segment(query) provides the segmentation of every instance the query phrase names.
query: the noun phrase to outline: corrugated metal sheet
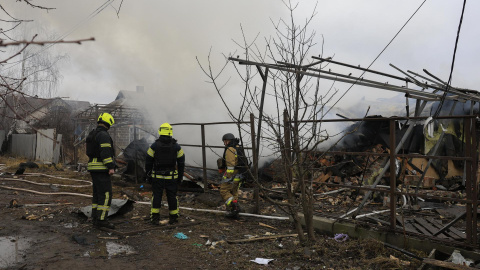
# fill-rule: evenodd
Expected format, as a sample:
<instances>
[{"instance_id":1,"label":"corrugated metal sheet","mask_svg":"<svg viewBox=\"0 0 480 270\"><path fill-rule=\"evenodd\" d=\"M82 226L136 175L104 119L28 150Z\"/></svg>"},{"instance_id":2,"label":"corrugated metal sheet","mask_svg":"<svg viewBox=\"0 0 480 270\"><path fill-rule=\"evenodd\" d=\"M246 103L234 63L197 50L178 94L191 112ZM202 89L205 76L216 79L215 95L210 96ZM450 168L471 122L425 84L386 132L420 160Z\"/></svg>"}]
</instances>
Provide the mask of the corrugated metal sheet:
<instances>
[{"instance_id":1,"label":"corrugated metal sheet","mask_svg":"<svg viewBox=\"0 0 480 270\"><path fill-rule=\"evenodd\" d=\"M27 158L33 160L35 157L36 141L36 137L38 137L34 134L13 134L12 137L12 154L16 156L19 156Z\"/></svg>"},{"instance_id":2,"label":"corrugated metal sheet","mask_svg":"<svg viewBox=\"0 0 480 270\"><path fill-rule=\"evenodd\" d=\"M53 163L54 163L58 164L59 162L61 150L62 140L62 134L57 134L57 139L53 152L53 160L52 158Z\"/></svg>"},{"instance_id":3,"label":"corrugated metal sheet","mask_svg":"<svg viewBox=\"0 0 480 270\"><path fill-rule=\"evenodd\" d=\"M36 148L36 152L35 159L41 161L49 162L53 162L54 141L53 139L55 134L55 129L47 129L43 130L38 130L36 135L37 141Z\"/></svg>"}]
</instances>

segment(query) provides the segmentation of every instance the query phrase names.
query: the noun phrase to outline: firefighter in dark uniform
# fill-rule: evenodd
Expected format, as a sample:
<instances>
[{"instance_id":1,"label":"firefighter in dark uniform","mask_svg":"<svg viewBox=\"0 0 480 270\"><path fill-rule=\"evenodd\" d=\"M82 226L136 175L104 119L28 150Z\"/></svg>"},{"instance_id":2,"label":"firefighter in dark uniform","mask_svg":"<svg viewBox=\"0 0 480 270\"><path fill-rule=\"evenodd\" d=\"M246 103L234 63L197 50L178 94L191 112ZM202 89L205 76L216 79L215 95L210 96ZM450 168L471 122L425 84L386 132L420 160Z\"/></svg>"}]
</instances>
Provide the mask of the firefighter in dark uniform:
<instances>
[{"instance_id":1,"label":"firefighter in dark uniform","mask_svg":"<svg viewBox=\"0 0 480 270\"><path fill-rule=\"evenodd\" d=\"M93 186L92 209L92 219L94 226L101 227L105 227L110 229L114 229L114 225L107 220L108 214L112 199L112 185L110 177L114 172L115 167L113 141L107 131L114 123L114 118L108 113L101 113L97 120L98 126L88 134L86 141L86 151L89 158L87 169L91 174Z\"/></svg>"},{"instance_id":2,"label":"firefighter in dark uniform","mask_svg":"<svg viewBox=\"0 0 480 270\"><path fill-rule=\"evenodd\" d=\"M145 168L147 175L147 180L151 183L153 192L152 197L150 216L151 223L155 225L159 225L161 203L164 189L165 188L169 211L169 224L173 224L178 222L179 212L179 206L177 196L178 187L183 179L185 163L185 156L183 150L174 138L172 137L173 133L171 125L167 123L163 123L158 130L159 137L150 147L147 152Z\"/></svg>"}]
</instances>

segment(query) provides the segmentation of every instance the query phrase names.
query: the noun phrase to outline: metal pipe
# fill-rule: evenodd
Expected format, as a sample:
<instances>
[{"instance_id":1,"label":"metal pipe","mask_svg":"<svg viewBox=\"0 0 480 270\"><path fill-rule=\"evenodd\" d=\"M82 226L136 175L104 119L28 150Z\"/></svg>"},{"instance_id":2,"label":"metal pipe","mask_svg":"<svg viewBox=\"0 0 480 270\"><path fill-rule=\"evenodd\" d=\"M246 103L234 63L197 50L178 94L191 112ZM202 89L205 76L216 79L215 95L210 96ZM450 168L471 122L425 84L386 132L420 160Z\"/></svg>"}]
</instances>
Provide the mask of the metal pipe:
<instances>
[{"instance_id":1,"label":"metal pipe","mask_svg":"<svg viewBox=\"0 0 480 270\"><path fill-rule=\"evenodd\" d=\"M274 69L282 71L295 73L299 75L303 75L330 80L347 83L361 85L369 87L376 88L398 92L407 93L413 93L417 95L438 100L442 100L443 96L408 88L385 84L384 86L379 83L366 83L360 80L356 79L345 79L336 77L328 76L323 75L315 73L298 70L292 70L288 68L275 65L244 60L232 58L229 58L229 60L240 62L243 64L252 65L257 65ZM468 99L480 101L480 97L474 97L468 96ZM452 98L448 96L444 99L452 100L456 100L458 98ZM464 102L463 98L461 101Z\"/></svg>"},{"instance_id":2,"label":"metal pipe","mask_svg":"<svg viewBox=\"0 0 480 270\"><path fill-rule=\"evenodd\" d=\"M359 67L360 66L355 66L348 64L335 61L334 61L330 59L325 59L320 57L312 56L313 59L321 60L324 61L352 68L380 75L392 78L403 81L407 82L411 82L408 78L404 78L389 74L377 71Z\"/></svg>"}]
</instances>

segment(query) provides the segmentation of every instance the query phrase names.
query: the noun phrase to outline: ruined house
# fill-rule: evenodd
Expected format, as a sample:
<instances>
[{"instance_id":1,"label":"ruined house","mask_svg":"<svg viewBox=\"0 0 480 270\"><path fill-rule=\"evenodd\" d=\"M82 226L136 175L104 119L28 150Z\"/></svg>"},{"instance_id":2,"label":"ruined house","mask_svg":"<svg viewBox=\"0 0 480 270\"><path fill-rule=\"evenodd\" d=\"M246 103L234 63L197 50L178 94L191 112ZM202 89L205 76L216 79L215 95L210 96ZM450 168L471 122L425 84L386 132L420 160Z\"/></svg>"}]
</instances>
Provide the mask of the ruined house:
<instances>
[{"instance_id":1,"label":"ruined house","mask_svg":"<svg viewBox=\"0 0 480 270\"><path fill-rule=\"evenodd\" d=\"M2 142L2 153L7 153L32 159L38 159L49 162L58 162L61 155L62 162L68 162L73 160L73 152L69 151L73 142L73 134L74 126L70 118L80 111L90 106L90 103L86 101L80 101L68 100L60 98L53 98L47 99L14 94L12 95L7 95L0 105L1 113L0 135ZM49 146L41 145L42 141ZM44 151L52 152L48 154ZM56 153L54 157L50 155Z\"/></svg>"},{"instance_id":2,"label":"ruined house","mask_svg":"<svg viewBox=\"0 0 480 270\"><path fill-rule=\"evenodd\" d=\"M135 91L120 90L114 101L107 104L96 104L90 107L74 116L73 120L75 124L75 140L74 145L77 163L85 163L87 158L84 152L84 142L89 132L97 126L96 122L99 114L105 112L109 113L114 117L115 123L111 128L109 132L113 139L116 154L120 159L117 161L124 161L128 163L129 174L133 174L138 173L143 174L142 164L141 160L145 158L144 156L148 147L144 149L156 134L149 120L148 113L141 105L142 101L146 99L143 87L139 86ZM143 179L142 175L137 177Z\"/></svg>"}]
</instances>

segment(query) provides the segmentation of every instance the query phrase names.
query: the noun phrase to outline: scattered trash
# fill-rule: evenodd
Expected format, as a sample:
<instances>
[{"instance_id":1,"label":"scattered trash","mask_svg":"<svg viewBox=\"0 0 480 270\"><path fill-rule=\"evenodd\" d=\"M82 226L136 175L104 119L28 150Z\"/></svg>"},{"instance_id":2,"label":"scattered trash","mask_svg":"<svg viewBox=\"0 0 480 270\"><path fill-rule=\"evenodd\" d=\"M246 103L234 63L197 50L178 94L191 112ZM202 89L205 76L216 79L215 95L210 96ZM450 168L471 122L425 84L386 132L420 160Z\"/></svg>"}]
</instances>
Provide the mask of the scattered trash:
<instances>
[{"instance_id":1,"label":"scattered trash","mask_svg":"<svg viewBox=\"0 0 480 270\"><path fill-rule=\"evenodd\" d=\"M461 265L472 266L474 263L475 262L470 259L465 259L461 254L459 250L454 250L452 254L448 260L447 261L457 264Z\"/></svg>"},{"instance_id":2,"label":"scattered trash","mask_svg":"<svg viewBox=\"0 0 480 270\"><path fill-rule=\"evenodd\" d=\"M134 201L127 199L128 200L116 199L112 199L111 205L110 206L110 210L108 213L108 217L112 217L116 215L122 215L129 212L133 209L133 205ZM79 211L84 214L87 218L92 216L91 215L92 209L92 205L87 205L87 206L80 208Z\"/></svg>"},{"instance_id":3,"label":"scattered trash","mask_svg":"<svg viewBox=\"0 0 480 270\"><path fill-rule=\"evenodd\" d=\"M258 264L267 265L269 262L275 260L273 259L267 259L261 258L257 258L254 260L249 260Z\"/></svg>"},{"instance_id":4,"label":"scattered trash","mask_svg":"<svg viewBox=\"0 0 480 270\"><path fill-rule=\"evenodd\" d=\"M343 242L349 239L348 235L347 234L343 234L342 233L338 234L335 234L334 238L332 238L338 242Z\"/></svg>"},{"instance_id":5,"label":"scattered trash","mask_svg":"<svg viewBox=\"0 0 480 270\"><path fill-rule=\"evenodd\" d=\"M11 208L14 208L19 207L18 201L16 199L12 199L9 204L10 209Z\"/></svg>"},{"instance_id":6,"label":"scattered trash","mask_svg":"<svg viewBox=\"0 0 480 270\"><path fill-rule=\"evenodd\" d=\"M186 239L190 238L181 232L179 232L177 233L173 236L179 239Z\"/></svg>"},{"instance_id":7,"label":"scattered trash","mask_svg":"<svg viewBox=\"0 0 480 270\"><path fill-rule=\"evenodd\" d=\"M74 241L81 245L87 245L89 244L86 239L86 237L78 235L73 235L72 238Z\"/></svg>"},{"instance_id":8,"label":"scattered trash","mask_svg":"<svg viewBox=\"0 0 480 270\"><path fill-rule=\"evenodd\" d=\"M193 243L195 244L191 244L194 246L201 247L202 245L203 244Z\"/></svg>"}]
</instances>

